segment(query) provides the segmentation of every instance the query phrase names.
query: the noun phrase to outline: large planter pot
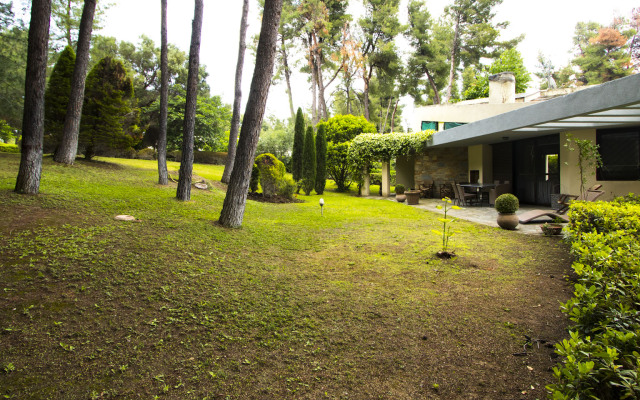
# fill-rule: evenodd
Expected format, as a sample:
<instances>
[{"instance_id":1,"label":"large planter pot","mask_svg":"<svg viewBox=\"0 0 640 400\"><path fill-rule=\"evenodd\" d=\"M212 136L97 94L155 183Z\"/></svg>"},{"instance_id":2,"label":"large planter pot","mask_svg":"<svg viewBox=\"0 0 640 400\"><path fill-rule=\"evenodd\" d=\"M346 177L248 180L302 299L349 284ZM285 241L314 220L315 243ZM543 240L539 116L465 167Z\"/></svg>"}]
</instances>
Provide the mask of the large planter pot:
<instances>
[{"instance_id":1,"label":"large planter pot","mask_svg":"<svg viewBox=\"0 0 640 400\"><path fill-rule=\"evenodd\" d=\"M559 224L553 224L545 223L547 224L540 225L540 227L544 235L547 236L560 235L562 232L563 226Z\"/></svg>"},{"instance_id":2,"label":"large planter pot","mask_svg":"<svg viewBox=\"0 0 640 400\"><path fill-rule=\"evenodd\" d=\"M519 217L514 213L498 213L497 223L502 229L511 230L515 230L519 223Z\"/></svg>"},{"instance_id":3,"label":"large planter pot","mask_svg":"<svg viewBox=\"0 0 640 400\"><path fill-rule=\"evenodd\" d=\"M419 204L419 200L422 193L418 190L414 190L412 191L406 191L405 193L408 206L409 205L415 205Z\"/></svg>"},{"instance_id":4,"label":"large planter pot","mask_svg":"<svg viewBox=\"0 0 640 400\"><path fill-rule=\"evenodd\" d=\"M406 199L406 195L404 194L396 194L396 200L399 202L405 202Z\"/></svg>"}]
</instances>

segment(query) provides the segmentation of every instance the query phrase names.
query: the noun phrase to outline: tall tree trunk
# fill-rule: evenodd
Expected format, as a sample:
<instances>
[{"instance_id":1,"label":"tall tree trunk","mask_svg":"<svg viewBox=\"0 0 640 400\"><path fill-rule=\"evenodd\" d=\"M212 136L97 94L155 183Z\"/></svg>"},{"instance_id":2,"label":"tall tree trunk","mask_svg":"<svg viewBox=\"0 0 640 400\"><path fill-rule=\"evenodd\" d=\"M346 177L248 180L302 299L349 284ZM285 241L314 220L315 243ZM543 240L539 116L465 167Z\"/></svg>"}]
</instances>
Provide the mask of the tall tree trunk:
<instances>
[{"instance_id":1,"label":"tall tree trunk","mask_svg":"<svg viewBox=\"0 0 640 400\"><path fill-rule=\"evenodd\" d=\"M371 67L368 73L365 66L365 70L363 71L364 89L363 96L364 116L367 121L370 121L369 98L369 86L372 73L373 67Z\"/></svg>"},{"instance_id":2,"label":"tall tree trunk","mask_svg":"<svg viewBox=\"0 0 640 400\"><path fill-rule=\"evenodd\" d=\"M312 74L311 84L312 92L312 123L314 126L319 122L317 99L317 71L315 67L314 53L311 48L309 51L309 66L311 70Z\"/></svg>"},{"instance_id":3,"label":"tall tree trunk","mask_svg":"<svg viewBox=\"0 0 640 400\"><path fill-rule=\"evenodd\" d=\"M86 0L84 3L83 12L80 25L76 57L76 62L72 78L70 96L64 123L62 140L54 156L54 161L70 165L74 163L77 153L79 130L84 98L85 83L89 59L89 55L91 36L94 16L96 5L96 0Z\"/></svg>"},{"instance_id":4,"label":"tall tree trunk","mask_svg":"<svg viewBox=\"0 0 640 400\"><path fill-rule=\"evenodd\" d=\"M393 134L394 130L394 126L396 113L399 101L400 96L397 97L396 100L392 114L391 121L390 120L391 131Z\"/></svg>"},{"instance_id":5,"label":"tall tree trunk","mask_svg":"<svg viewBox=\"0 0 640 400\"><path fill-rule=\"evenodd\" d=\"M221 181L228 184L234 165L240 121L240 111L242 94L241 91L241 85L245 51L246 47L246 43L247 20L249 5L249 0L244 0L240 28L240 32L239 47L235 79L235 93L229 138L227 158L225 167Z\"/></svg>"},{"instance_id":6,"label":"tall tree trunk","mask_svg":"<svg viewBox=\"0 0 640 400\"><path fill-rule=\"evenodd\" d=\"M386 111L382 129L382 133L384 133L386 129L387 119L388 121L389 111L390 111L393 98L394 97L390 97L388 102L388 106Z\"/></svg>"},{"instance_id":7,"label":"tall tree trunk","mask_svg":"<svg viewBox=\"0 0 640 400\"><path fill-rule=\"evenodd\" d=\"M21 160L15 188L15 192L27 194L38 194L42 168L42 160L44 129L44 97L46 82L46 72L48 57L48 44L51 9L51 0L32 0L31 17L28 39L27 62L25 81L25 90L22 132Z\"/></svg>"},{"instance_id":8,"label":"tall tree trunk","mask_svg":"<svg viewBox=\"0 0 640 400\"><path fill-rule=\"evenodd\" d=\"M448 103L450 101L452 94L452 89L454 84L455 76L455 71L457 67L456 59L459 46L460 26L461 21L460 20L461 17L459 11L455 23L454 36L451 49L450 58L451 66L450 64L449 79L448 84L444 98L444 103Z\"/></svg>"},{"instance_id":9,"label":"tall tree trunk","mask_svg":"<svg viewBox=\"0 0 640 400\"><path fill-rule=\"evenodd\" d=\"M288 63L288 57L286 48L285 44L285 40L283 35L281 35L281 52L283 59L283 63L287 88L287 92L289 101L291 116L292 119L295 119L296 115L294 109L292 94L291 84L290 80L291 76L291 72Z\"/></svg>"},{"instance_id":10,"label":"tall tree trunk","mask_svg":"<svg viewBox=\"0 0 640 400\"><path fill-rule=\"evenodd\" d=\"M326 102L324 93L325 89L323 81L322 70L322 56L320 48L315 34L313 34L314 48L315 57L314 58L314 64L317 87L318 87L318 98L319 102L318 107L318 119L328 120L328 118L326 106Z\"/></svg>"},{"instance_id":11,"label":"tall tree trunk","mask_svg":"<svg viewBox=\"0 0 640 400\"><path fill-rule=\"evenodd\" d=\"M225 198L219 221L224 227L240 227L242 224L252 167L272 77L276 50L278 28L281 14L283 0L265 0L261 30L257 51L255 68L243 123L241 129L235 164Z\"/></svg>"},{"instance_id":12,"label":"tall tree trunk","mask_svg":"<svg viewBox=\"0 0 640 400\"><path fill-rule=\"evenodd\" d=\"M167 127L169 74L168 73L168 48L167 25L167 0L161 0L161 66L160 64L161 74L160 107L159 134L157 142L159 185L168 185L168 175L166 155L167 151L166 147L167 143Z\"/></svg>"},{"instance_id":13,"label":"tall tree trunk","mask_svg":"<svg viewBox=\"0 0 640 400\"><path fill-rule=\"evenodd\" d=\"M441 103L440 95L439 94L435 81L429 71L425 67L424 71L426 75L430 85L434 93L433 102L436 105Z\"/></svg>"},{"instance_id":14,"label":"tall tree trunk","mask_svg":"<svg viewBox=\"0 0 640 400\"><path fill-rule=\"evenodd\" d=\"M194 18L192 24L192 32L190 49L186 99L183 132L182 155L176 196L178 200L186 201L190 200L193 165L194 139L195 117L197 103L197 99L199 64L199 58L203 13L203 0L195 0L195 5Z\"/></svg>"}]
</instances>

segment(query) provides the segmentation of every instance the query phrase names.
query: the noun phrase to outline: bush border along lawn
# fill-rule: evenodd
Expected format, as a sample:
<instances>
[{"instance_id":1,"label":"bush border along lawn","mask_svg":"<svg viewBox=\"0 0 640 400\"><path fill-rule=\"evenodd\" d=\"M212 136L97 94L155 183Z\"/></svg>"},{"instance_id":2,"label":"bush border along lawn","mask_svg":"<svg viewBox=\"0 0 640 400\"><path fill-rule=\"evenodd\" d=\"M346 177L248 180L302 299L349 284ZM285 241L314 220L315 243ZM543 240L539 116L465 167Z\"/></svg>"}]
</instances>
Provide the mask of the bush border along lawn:
<instances>
[{"instance_id":1,"label":"bush border along lawn","mask_svg":"<svg viewBox=\"0 0 640 400\"><path fill-rule=\"evenodd\" d=\"M588 203L578 202L572 205L569 215L571 221L569 229L572 252L576 258L573 268L578 277L573 298L561 307L574 323L569 339L557 344L557 353L566 358L564 363L553 369L559 383L548 386L554 399L596 398L601 399L640 398L640 385L637 374L640 368L640 263L640 205L619 201L609 203L603 202Z\"/></svg>"}]
</instances>

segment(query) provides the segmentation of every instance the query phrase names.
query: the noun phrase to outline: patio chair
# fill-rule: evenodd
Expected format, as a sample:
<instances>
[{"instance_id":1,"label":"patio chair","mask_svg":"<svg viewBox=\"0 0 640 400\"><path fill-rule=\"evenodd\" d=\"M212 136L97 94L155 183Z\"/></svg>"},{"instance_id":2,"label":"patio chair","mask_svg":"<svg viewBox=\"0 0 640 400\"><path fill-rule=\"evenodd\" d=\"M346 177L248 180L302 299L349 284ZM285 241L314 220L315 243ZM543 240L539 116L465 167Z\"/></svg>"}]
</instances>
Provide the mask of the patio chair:
<instances>
[{"instance_id":1,"label":"patio chair","mask_svg":"<svg viewBox=\"0 0 640 400\"><path fill-rule=\"evenodd\" d=\"M419 185L419 189L421 192L422 197L427 198L432 198L434 194L435 190L435 185L434 181L429 181L431 182L426 182Z\"/></svg>"},{"instance_id":2,"label":"patio chair","mask_svg":"<svg viewBox=\"0 0 640 400\"><path fill-rule=\"evenodd\" d=\"M465 192L463 187L456 183L455 185L456 193L457 193L458 205L467 205L472 205L474 199L477 202L479 199L477 193L469 193Z\"/></svg>"},{"instance_id":3,"label":"patio chair","mask_svg":"<svg viewBox=\"0 0 640 400\"><path fill-rule=\"evenodd\" d=\"M451 199L453 199L455 195L454 188L452 184L450 183L444 183L440 185L440 198L444 198L447 197Z\"/></svg>"},{"instance_id":4,"label":"patio chair","mask_svg":"<svg viewBox=\"0 0 640 400\"><path fill-rule=\"evenodd\" d=\"M511 184L507 183L503 183L505 184L496 184L495 188L491 188L489 191L489 205L494 207L496 198L501 195L507 193L511 193L512 189L512 188Z\"/></svg>"}]
</instances>

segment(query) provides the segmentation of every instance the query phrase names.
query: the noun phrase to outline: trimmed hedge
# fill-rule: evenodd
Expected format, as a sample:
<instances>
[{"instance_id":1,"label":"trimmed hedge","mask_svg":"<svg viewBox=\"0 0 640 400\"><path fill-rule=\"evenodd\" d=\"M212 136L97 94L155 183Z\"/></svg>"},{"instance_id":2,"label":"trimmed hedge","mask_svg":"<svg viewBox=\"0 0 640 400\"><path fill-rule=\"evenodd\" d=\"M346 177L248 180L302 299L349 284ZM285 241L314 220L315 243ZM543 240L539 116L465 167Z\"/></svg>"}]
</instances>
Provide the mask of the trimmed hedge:
<instances>
[{"instance_id":1,"label":"trimmed hedge","mask_svg":"<svg viewBox=\"0 0 640 400\"><path fill-rule=\"evenodd\" d=\"M9 153L20 153L20 149L18 145L12 144L0 143L0 152Z\"/></svg>"},{"instance_id":2,"label":"trimmed hedge","mask_svg":"<svg viewBox=\"0 0 640 400\"><path fill-rule=\"evenodd\" d=\"M556 345L556 352L565 358L564 363L553 369L559 383L547 386L553 399L569 399L584 398L611 399L640 398L640 385L637 374L640 369L640 226L640 205L623 202L598 202L592 203L574 202L570 210L569 238L575 260L573 268L578 277L574 292L574 297L561 307L573 322L570 338Z\"/></svg>"}]
</instances>

